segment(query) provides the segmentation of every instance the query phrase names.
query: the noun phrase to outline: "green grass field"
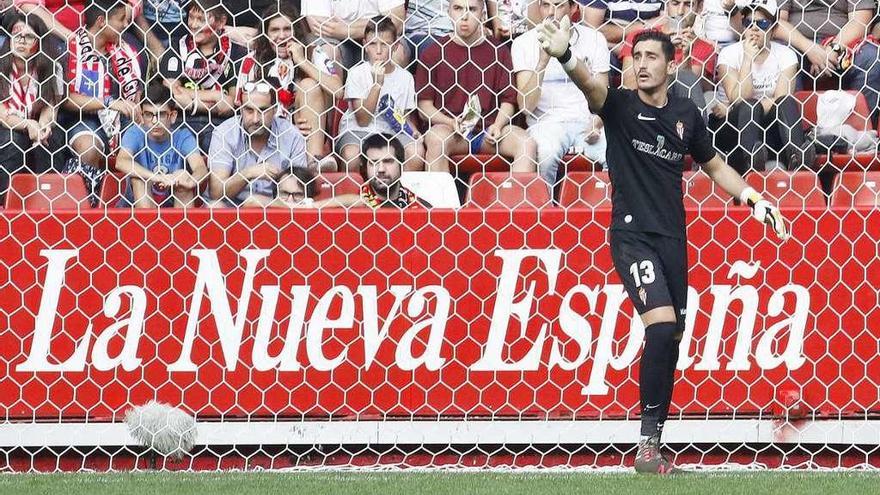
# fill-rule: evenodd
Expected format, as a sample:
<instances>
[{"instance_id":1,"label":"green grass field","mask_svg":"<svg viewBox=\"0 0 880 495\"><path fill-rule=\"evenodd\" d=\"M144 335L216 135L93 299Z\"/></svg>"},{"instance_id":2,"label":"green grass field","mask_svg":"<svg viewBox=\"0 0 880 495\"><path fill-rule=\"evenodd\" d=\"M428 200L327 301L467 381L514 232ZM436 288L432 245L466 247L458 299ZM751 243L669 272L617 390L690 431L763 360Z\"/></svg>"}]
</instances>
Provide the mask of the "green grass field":
<instances>
[{"instance_id":1,"label":"green grass field","mask_svg":"<svg viewBox=\"0 0 880 495\"><path fill-rule=\"evenodd\" d=\"M590 474L446 473L235 473L127 473L23 475L13 474L0 475L0 494L51 495L189 495L193 494L230 495L380 494L384 495L449 494L460 495L483 494L501 495L505 494L554 495L577 493L651 495L668 493L725 495L730 494L838 494L880 494L880 473L794 473L790 472L687 474L670 478L642 477L631 474Z\"/></svg>"}]
</instances>

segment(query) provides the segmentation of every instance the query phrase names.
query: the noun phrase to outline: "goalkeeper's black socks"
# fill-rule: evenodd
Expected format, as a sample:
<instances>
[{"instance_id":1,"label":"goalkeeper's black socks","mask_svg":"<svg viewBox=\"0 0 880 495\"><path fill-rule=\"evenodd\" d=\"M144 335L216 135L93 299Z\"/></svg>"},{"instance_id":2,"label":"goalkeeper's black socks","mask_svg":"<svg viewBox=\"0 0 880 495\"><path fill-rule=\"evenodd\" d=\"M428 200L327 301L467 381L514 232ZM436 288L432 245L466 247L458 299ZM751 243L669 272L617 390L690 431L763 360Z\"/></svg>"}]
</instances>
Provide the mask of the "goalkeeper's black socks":
<instances>
[{"instance_id":1,"label":"goalkeeper's black socks","mask_svg":"<svg viewBox=\"0 0 880 495\"><path fill-rule=\"evenodd\" d=\"M677 327L675 323L669 322L652 324L646 328L646 336L645 345L641 360L639 381L640 385L640 399L642 415L641 422L641 438L651 437L659 434L668 413L675 367L677 361L678 345L676 338Z\"/></svg>"}]
</instances>

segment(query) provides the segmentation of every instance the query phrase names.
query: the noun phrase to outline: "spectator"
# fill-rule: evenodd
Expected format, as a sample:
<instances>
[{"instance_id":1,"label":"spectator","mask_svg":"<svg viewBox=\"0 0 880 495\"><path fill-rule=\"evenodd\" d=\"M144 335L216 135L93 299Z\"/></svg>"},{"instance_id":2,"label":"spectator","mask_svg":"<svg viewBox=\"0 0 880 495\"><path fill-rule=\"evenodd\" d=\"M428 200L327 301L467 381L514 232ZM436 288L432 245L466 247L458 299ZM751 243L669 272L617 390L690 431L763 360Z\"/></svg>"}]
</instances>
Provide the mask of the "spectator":
<instances>
[{"instance_id":1,"label":"spectator","mask_svg":"<svg viewBox=\"0 0 880 495\"><path fill-rule=\"evenodd\" d=\"M57 77L54 63L40 51L40 41L48 30L44 23L35 16L26 17L14 10L2 15L2 33L11 40L0 47L0 126L0 205L8 186L8 175L26 169L37 174L50 167L55 168L54 161L61 158L59 150L63 148L61 134L55 126L55 106L62 92L61 82Z\"/></svg>"},{"instance_id":2,"label":"spectator","mask_svg":"<svg viewBox=\"0 0 880 495\"><path fill-rule=\"evenodd\" d=\"M295 208L314 207L325 202L315 202L318 192L317 176L313 170L308 168L293 168L285 173L278 179L277 196L270 206L284 208Z\"/></svg>"},{"instance_id":3,"label":"spectator","mask_svg":"<svg viewBox=\"0 0 880 495\"><path fill-rule=\"evenodd\" d=\"M403 25L406 14L404 0L348 0L344 1L324 0L309 0L303 3L303 13L306 17L310 30L317 39L318 45L328 44L331 58L347 70L360 61L361 43L364 37L364 31L369 19L380 15L392 18L399 34L403 32Z\"/></svg>"},{"instance_id":4,"label":"spectator","mask_svg":"<svg viewBox=\"0 0 880 495\"><path fill-rule=\"evenodd\" d=\"M199 153L195 135L185 126L174 127L178 113L167 87L159 83L154 83L147 89L147 96L141 103L143 125L131 125L123 136L116 164L117 170L129 176L126 201L138 208L173 207L193 206L199 191L199 185L207 175L207 168L204 157Z\"/></svg>"},{"instance_id":5,"label":"spectator","mask_svg":"<svg viewBox=\"0 0 880 495\"><path fill-rule=\"evenodd\" d=\"M254 43L254 51L243 60L237 81L238 88L251 81L264 79L277 85L279 101L278 116L288 117L292 114L295 122L306 138L308 154L312 163L319 163L318 169L336 170L336 163L332 156L326 154L325 148L326 142L323 130L326 110L331 106L332 96L342 88L342 77L327 70L315 56L318 52L313 50L311 61L302 42L305 38L296 8L290 2L284 2L276 6L271 7L263 13L263 24L261 33ZM240 89L236 97L236 105L241 103Z\"/></svg>"},{"instance_id":6,"label":"spectator","mask_svg":"<svg viewBox=\"0 0 880 495\"><path fill-rule=\"evenodd\" d=\"M538 22L542 20L539 10L540 0L487 0L488 13L494 36L500 40L508 40L524 33L530 29Z\"/></svg>"},{"instance_id":7,"label":"spectator","mask_svg":"<svg viewBox=\"0 0 880 495\"><path fill-rule=\"evenodd\" d=\"M877 0L802 0L797 3L784 0L779 8L779 23L774 36L783 43L796 49L806 56L799 81L802 85L808 80L834 75L840 75L840 88L861 91L866 98L876 123L878 103L880 99L880 64L877 39L866 38L877 9ZM776 0L765 0L768 5L776 6ZM835 48L845 51L845 56L838 55Z\"/></svg>"},{"instance_id":8,"label":"spectator","mask_svg":"<svg viewBox=\"0 0 880 495\"><path fill-rule=\"evenodd\" d=\"M209 154L210 180L210 194L216 205L266 206L276 197L276 181L291 167L307 167L304 138L288 119L276 116L277 94L272 85L264 81L247 82L243 88L240 116L229 119L215 129Z\"/></svg>"},{"instance_id":9,"label":"spectator","mask_svg":"<svg viewBox=\"0 0 880 495\"><path fill-rule=\"evenodd\" d=\"M246 53L246 48L233 42L225 32L228 15L220 0L193 0L188 4L187 13L188 32L173 49L167 51L160 64L160 73L169 87L176 103L183 111L183 121L196 135L202 152L208 150L213 129L234 113L235 86L239 63Z\"/></svg>"},{"instance_id":10,"label":"spectator","mask_svg":"<svg viewBox=\"0 0 880 495\"><path fill-rule=\"evenodd\" d=\"M651 21L660 15L663 7L662 0L578 0L584 7L582 15L582 21L601 32L615 53L619 52L619 44L630 37L632 33L653 27Z\"/></svg>"},{"instance_id":11,"label":"spectator","mask_svg":"<svg viewBox=\"0 0 880 495\"><path fill-rule=\"evenodd\" d=\"M364 42L366 59L351 70L345 88L345 96L350 104L340 123L340 134L337 144L337 149L349 171L358 170L360 165L361 143L368 136L379 133L395 136L405 147L405 169L410 170L423 170L423 149L415 118L416 101L414 81L412 75L393 61L391 57L398 45L398 37L394 23L389 17L380 16L370 20L365 30Z\"/></svg>"},{"instance_id":12,"label":"spectator","mask_svg":"<svg viewBox=\"0 0 880 495\"><path fill-rule=\"evenodd\" d=\"M480 24L484 14L482 0L451 0L449 13L455 24L455 32L451 38L444 38L426 49L416 71L416 85L419 110L431 126L425 136L427 168L436 171L449 171L448 156L469 153L498 153L512 161L512 170L516 172L535 172L536 145L524 130L512 124L517 98L517 92L511 77L512 64L509 48L486 38Z\"/></svg>"},{"instance_id":13,"label":"spectator","mask_svg":"<svg viewBox=\"0 0 880 495\"><path fill-rule=\"evenodd\" d=\"M716 45L716 49L719 50L739 40L739 31L733 26L741 26L739 11L735 8L737 0L705 0L703 3L703 8L701 13L703 17L703 35L706 40Z\"/></svg>"},{"instance_id":14,"label":"spectator","mask_svg":"<svg viewBox=\"0 0 880 495\"><path fill-rule=\"evenodd\" d=\"M365 182L361 189L360 202L369 207L374 208L388 207L397 208L420 207L432 207L428 202L418 197L400 183L405 156L404 147L394 136L375 134L366 138L363 143L363 163L362 172Z\"/></svg>"},{"instance_id":15,"label":"spectator","mask_svg":"<svg viewBox=\"0 0 880 495\"><path fill-rule=\"evenodd\" d=\"M812 143L807 143L801 123L800 107L793 95L798 67L797 55L791 48L771 40L776 21L775 5L765 0L758 0L742 10L744 30L741 41L723 49L718 59L720 84L718 95L719 103L713 107L709 127L716 132L716 146L723 152L729 154L729 164L742 175L750 168L763 169L767 158L764 140L774 148L787 169L791 170L804 165L811 166L815 157Z\"/></svg>"},{"instance_id":16,"label":"spectator","mask_svg":"<svg viewBox=\"0 0 880 495\"><path fill-rule=\"evenodd\" d=\"M715 52L712 44L696 37L693 28L697 13L701 8L701 0L666 0L663 15L654 20L651 28L669 35L676 47L675 61L678 66L674 80L669 89L670 93L676 96L692 99L699 109L705 114L706 103L703 91L703 81L708 83L714 79ZM621 51L623 73L622 86L629 89L636 89L636 75L633 69L632 49L634 37L642 30L636 30L629 35Z\"/></svg>"},{"instance_id":17,"label":"spectator","mask_svg":"<svg viewBox=\"0 0 880 495\"><path fill-rule=\"evenodd\" d=\"M405 27L405 36L408 59L418 58L429 45L436 43L437 39L450 35L453 31L453 24L448 14L448 8L449 0L408 0Z\"/></svg>"},{"instance_id":18,"label":"spectator","mask_svg":"<svg viewBox=\"0 0 880 495\"><path fill-rule=\"evenodd\" d=\"M513 68L520 97L520 108L525 111L528 124L528 132L537 145L538 171L551 188L557 181L557 173L560 159L570 148L583 149L585 155L595 162L604 164L606 144L600 118L589 113L587 100L556 59L551 57L541 48L536 28L513 40L512 50ZM581 25L573 25L572 48L573 56L586 61L596 79L607 85L610 66L610 56L605 38L597 30ZM570 17L575 6L573 0L540 0L541 16L557 22L566 16Z\"/></svg>"},{"instance_id":19,"label":"spectator","mask_svg":"<svg viewBox=\"0 0 880 495\"><path fill-rule=\"evenodd\" d=\"M69 124L68 142L74 155L63 167L65 173L82 173L91 192L96 191L105 170L105 159L115 151L119 134L130 121L140 122L140 101L143 91L142 66L133 47L121 39L121 35L131 24L131 9L126 2L119 0L95 0L84 10L84 27L74 32L68 43L67 68L68 95L64 103L64 120Z\"/></svg>"},{"instance_id":20,"label":"spectator","mask_svg":"<svg viewBox=\"0 0 880 495\"><path fill-rule=\"evenodd\" d=\"M145 44L154 58L159 59L168 47L177 43L186 34L184 5L187 0L144 0L140 15L135 17L135 21L145 35Z\"/></svg>"}]
</instances>

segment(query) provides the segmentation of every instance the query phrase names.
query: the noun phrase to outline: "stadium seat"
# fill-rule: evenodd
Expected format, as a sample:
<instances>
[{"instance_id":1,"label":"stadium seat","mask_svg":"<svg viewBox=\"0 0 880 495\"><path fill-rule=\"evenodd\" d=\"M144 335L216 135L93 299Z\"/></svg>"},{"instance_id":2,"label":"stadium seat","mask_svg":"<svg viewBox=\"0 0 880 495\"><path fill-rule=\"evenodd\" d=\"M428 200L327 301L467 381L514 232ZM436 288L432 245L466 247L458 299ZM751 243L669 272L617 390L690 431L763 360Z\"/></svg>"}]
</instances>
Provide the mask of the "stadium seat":
<instances>
[{"instance_id":1,"label":"stadium seat","mask_svg":"<svg viewBox=\"0 0 880 495\"><path fill-rule=\"evenodd\" d=\"M819 155L816 162L818 166L830 165L839 170L855 169L859 170L880 169L880 160L875 152L852 154L837 153L830 155ZM857 91L848 91L856 95L856 103L853 113L845 123L858 130L865 131L873 131L873 125L869 117L870 111L864 95ZM819 97L824 92L802 91L796 91L795 98L801 102L805 126L815 129L817 122L817 108Z\"/></svg>"},{"instance_id":2,"label":"stadium seat","mask_svg":"<svg viewBox=\"0 0 880 495\"><path fill-rule=\"evenodd\" d=\"M732 203L728 194L715 184L713 180L701 170L694 172L684 172L683 177L683 202L686 209L693 208L712 208L714 207L723 208Z\"/></svg>"},{"instance_id":3,"label":"stadium seat","mask_svg":"<svg viewBox=\"0 0 880 495\"><path fill-rule=\"evenodd\" d=\"M453 155L449 157L452 174L468 174L490 172L507 172L511 169L509 162L498 154L476 154L472 155Z\"/></svg>"},{"instance_id":4,"label":"stadium seat","mask_svg":"<svg viewBox=\"0 0 880 495\"><path fill-rule=\"evenodd\" d=\"M747 183L761 193L764 197L782 207L826 207L826 196L822 190L818 177L815 173L806 171L800 172L789 172L778 170L768 172L753 172L746 175L745 179Z\"/></svg>"},{"instance_id":5,"label":"stadium seat","mask_svg":"<svg viewBox=\"0 0 880 495\"><path fill-rule=\"evenodd\" d=\"M566 173L575 172L591 172L597 169L597 165L591 161L586 157L582 155L567 155L569 154L563 156L560 165L559 176Z\"/></svg>"},{"instance_id":6,"label":"stadium seat","mask_svg":"<svg viewBox=\"0 0 880 495\"><path fill-rule=\"evenodd\" d=\"M865 207L876 208L880 207L880 172L843 172L836 177L830 203L831 207Z\"/></svg>"},{"instance_id":7,"label":"stadium seat","mask_svg":"<svg viewBox=\"0 0 880 495\"><path fill-rule=\"evenodd\" d=\"M107 173L102 182L100 193L101 202L107 207L116 207L127 191L128 181L124 174L118 173Z\"/></svg>"},{"instance_id":8,"label":"stadium seat","mask_svg":"<svg viewBox=\"0 0 880 495\"><path fill-rule=\"evenodd\" d=\"M443 172L408 172L403 173L401 177L401 182L403 186L411 190L419 197L430 203L433 207L446 208L459 208L461 204L455 182L454 178L450 174Z\"/></svg>"},{"instance_id":9,"label":"stadium seat","mask_svg":"<svg viewBox=\"0 0 880 495\"><path fill-rule=\"evenodd\" d=\"M332 173L321 173L318 179L318 191L315 200L320 200L327 199L345 194L359 194L361 185L363 184L363 180L360 175L343 172L336 172Z\"/></svg>"},{"instance_id":10,"label":"stadium seat","mask_svg":"<svg viewBox=\"0 0 880 495\"><path fill-rule=\"evenodd\" d=\"M89 208L88 195L84 181L80 175L72 174L45 173L40 175L26 174L16 174L11 176L9 188L6 198L6 208L36 210Z\"/></svg>"},{"instance_id":11,"label":"stadium seat","mask_svg":"<svg viewBox=\"0 0 880 495\"><path fill-rule=\"evenodd\" d=\"M586 207L596 209L611 210L611 189L610 180L607 172L570 172L563 178L559 198L559 204L563 207Z\"/></svg>"},{"instance_id":12,"label":"stadium seat","mask_svg":"<svg viewBox=\"0 0 880 495\"><path fill-rule=\"evenodd\" d=\"M473 207L486 208L504 208L527 207L541 208L549 205L551 201L548 185L537 173L489 172L487 173L476 173L471 176L468 194L468 205Z\"/></svg>"}]
</instances>

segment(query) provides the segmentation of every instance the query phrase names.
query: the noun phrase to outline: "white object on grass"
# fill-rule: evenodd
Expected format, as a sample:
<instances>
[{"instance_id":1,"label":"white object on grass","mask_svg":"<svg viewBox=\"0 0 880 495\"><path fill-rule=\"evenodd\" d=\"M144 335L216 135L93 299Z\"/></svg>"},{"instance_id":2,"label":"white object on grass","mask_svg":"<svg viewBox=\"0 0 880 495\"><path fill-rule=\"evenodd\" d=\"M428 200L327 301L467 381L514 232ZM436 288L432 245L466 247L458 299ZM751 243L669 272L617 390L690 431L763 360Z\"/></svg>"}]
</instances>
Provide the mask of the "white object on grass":
<instances>
[{"instance_id":1,"label":"white object on grass","mask_svg":"<svg viewBox=\"0 0 880 495\"><path fill-rule=\"evenodd\" d=\"M132 408L125 414L125 422L132 437L139 443L154 450L164 456L180 459L192 449L196 439L196 422L194 417L179 409L166 404L150 400L147 404Z\"/></svg>"}]
</instances>

